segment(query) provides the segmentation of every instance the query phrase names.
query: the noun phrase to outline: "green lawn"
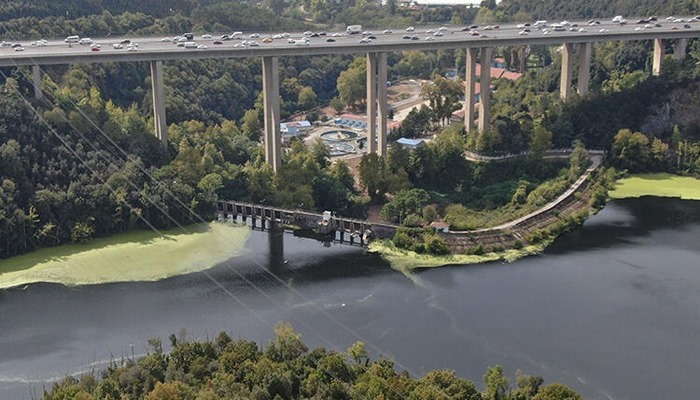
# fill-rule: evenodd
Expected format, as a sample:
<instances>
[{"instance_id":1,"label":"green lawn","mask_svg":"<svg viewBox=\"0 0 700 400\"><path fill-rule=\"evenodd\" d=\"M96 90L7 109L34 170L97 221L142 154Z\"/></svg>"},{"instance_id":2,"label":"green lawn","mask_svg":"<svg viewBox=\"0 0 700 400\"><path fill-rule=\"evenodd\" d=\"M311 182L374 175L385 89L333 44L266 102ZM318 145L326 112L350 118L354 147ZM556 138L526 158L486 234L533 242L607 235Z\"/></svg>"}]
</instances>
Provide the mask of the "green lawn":
<instances>
[{"instance_id":1,"label":"green lawn","mask_svg":"<svg viewBox=\"0 0 700 400\"><path fill-rule=\"evenodd\" d=\"M618 181L614 190L609 192L610 197L616 199L645 196L676 197L688 200L700 200L700 180L695 178L679 176L665 173L663 174L640 174L631 176Z\"/></svg>"},{"instance_id":2,"label":"green lawn","mask_svg":"<svg viewBox=\"0 0 700 400\"><path fill-rule=\"evenodd\" d=\"M240 253L244 246L250 231L247 227L216 223L191 225L186 227L186 233L180 228L164 232L162 236L150 231L139 231L126 233L95 240L86 244L74 244L42 249L32 253L0 261L0 289L38 282L50 282L68 285L95 284L125 281L153 281L177 275L205 270Z\"/></svg>"}]
</instances>

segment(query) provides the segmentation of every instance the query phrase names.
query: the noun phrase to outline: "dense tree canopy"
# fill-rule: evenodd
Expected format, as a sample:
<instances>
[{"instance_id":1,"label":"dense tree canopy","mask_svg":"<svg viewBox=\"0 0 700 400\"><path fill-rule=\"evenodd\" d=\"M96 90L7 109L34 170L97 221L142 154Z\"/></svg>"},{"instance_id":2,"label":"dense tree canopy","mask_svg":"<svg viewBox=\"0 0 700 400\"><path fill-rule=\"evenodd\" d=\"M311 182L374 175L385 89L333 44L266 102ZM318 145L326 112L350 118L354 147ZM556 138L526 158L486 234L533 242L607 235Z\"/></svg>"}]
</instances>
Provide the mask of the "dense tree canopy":
<instances>
[{"instance_id":1,"label":"dense tree canopy","mask_svg":"<svg viewBox=\"0 0 700 400\"><path fill-rule=\"evenodd\" d=\"M165 353L160 339L149 339L151 349L147 355L138 359L125 359L115 363L98 379L89 374L78 378L69 377L53 385L42 397L47 400L72 399L113 399L128 398L154 400L177 399L187 400L202 399L339 399L482 400L488 399L511 400L533 399L552 400L577 400L582 398L576 392L559 383L542 386L542 377L525 375L518 371L518 388L512 391L500 365L490 368L485 376L486 390L480 393L473 382L459 377L451 370L430 371L420 378L412 377L405 371L397 371L394 362L386 358L370 361L364 341L355 343L346 352L341 353L323 348L309 349L289 324L280 323L275 328L276 337L263 347L254 342L241 339L234 339L222 331L213 341L195 341L170 335L172 349L169 354Z\"/></svg>"}]
</instances>

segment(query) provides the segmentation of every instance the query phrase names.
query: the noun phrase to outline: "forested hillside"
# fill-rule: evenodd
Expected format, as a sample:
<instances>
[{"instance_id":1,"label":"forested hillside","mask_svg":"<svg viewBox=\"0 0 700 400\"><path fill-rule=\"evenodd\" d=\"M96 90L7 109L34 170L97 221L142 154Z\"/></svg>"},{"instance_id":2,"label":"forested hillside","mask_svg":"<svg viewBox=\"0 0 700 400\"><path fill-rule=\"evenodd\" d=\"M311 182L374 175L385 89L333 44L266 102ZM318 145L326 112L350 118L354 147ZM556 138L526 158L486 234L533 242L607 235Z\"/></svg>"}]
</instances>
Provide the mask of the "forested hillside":
<instances>
[{"instance_id":1,"label":"forested hillside","mask_svg":"<svg viewBox=\"0 0 700 400\"><path fill-rule=\"evenodd\" d=\"M573 0L503 0L498 7L509 17L517 17L522 20L529 19L533 20L548 19L576 19L605 18L620 15L641 17L655 15L659 16L666 15L695 15L700 13L700 1L696 0L593 0L586 1Z\"/></svg>"},{"instance_id":2,"label":"forested hillside","mask_svg":"<svg viewBox=\"0 0 700 400\"><path fill-rule=\"evenodd\" d=\"M165 62L164 72L170 145L162 149L153 136L150 75L147 63L87 64L43 67L44 100L33 100L30 71L25 68L1 68L0 126L0 259L42 247L80 241L132 228L163 228L211 216L212 199L221 198L239 199L292 208L331 209L343 215L364 217L369 201L385 202L384 194L425 187L446 195L431 202L450 200L484 213L509 204L516 195L530 192L557 172L534 161L500 168L476 167L461 158L465 146L487 154L504 154L532 150L535 155L551 147L570 147L575 139L595 149L626 149L615 158L614 165L632 170L659 170L700 174L699 103L694 95L682 93L695 86L700 76L698 40L692 40L685 61L666 61L664 78L649 78L650 42L606 43L594 45L590 95L563 102L558 98L559 56L556 47L531 46L524 77L516 81L494 79L491 128L482 135L465 137L462 124L454 123L431 144L412 154L393 150L385 160L366 159L362 184L371 196L361 195L345 163L328 163L328 148L318 143L310 149L296 142L284 156L282 171L275 176L265 163L259 145L262 122L261 65L258 59ZM0 28L6 39L74 34L105 35L167 34L237 29L290 30L336 23L425 23L434 21L464 23L486 15L507 18L504 9L518 14L519 1L473 10L446 8L411 11L361 2L267 1L257 5L236 1L139 2L75 1L64 2L65 10L48 1L8 2ZM337 110L364 112L365 56L330 55L311 57L287 57L280 59L280 88L282 117L306 112L310 121L321 117L312 109L329 104ZM432 106L414 110L392 137L431 136L440 132L460 104L461 84L439 77L454 68L463 76L465 51L458 49L429 52L409 51L389 54L389 79L433 79L422 91ZM504 47L495 50L511 66L519 65L522 48ZM634 163L625 143L633 143L645 162ZM675 98L684 98L682 117L669 108ZM661 15L668 5L649 2L650 12ZM166 4L175 9L164 14L158 9ZM691 10L698 1L683 3ZM540 3L522 3L523 8ZM631 133L616 136L626 128Z\"/></svg>"}]
</instances>

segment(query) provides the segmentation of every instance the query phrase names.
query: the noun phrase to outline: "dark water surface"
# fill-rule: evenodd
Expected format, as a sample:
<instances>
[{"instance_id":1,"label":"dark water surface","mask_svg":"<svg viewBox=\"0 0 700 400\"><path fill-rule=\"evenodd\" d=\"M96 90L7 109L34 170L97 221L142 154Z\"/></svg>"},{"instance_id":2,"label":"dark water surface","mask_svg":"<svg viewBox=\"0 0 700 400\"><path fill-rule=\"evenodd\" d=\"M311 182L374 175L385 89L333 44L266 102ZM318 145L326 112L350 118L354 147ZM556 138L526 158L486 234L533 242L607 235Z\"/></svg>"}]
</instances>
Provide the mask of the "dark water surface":
<instances>
[{"instance_id":1,"label":"dark water surface","mask_svg":"<svg viewBox=\"0 0 700 400\"><path fill-rule=\"evenodd\" d=\"M418 285L390 268L377 257L347 246L324 247L318 242L286 235L277 237L254 231L248 243L249 253L208 271L151 283L124 283L76 287L42 284L0 291L0 399L30 399L46 380L96 368L111 359L146 353L148 338L184 334L191 338L213 338L220 330L264 344L271 338L276 321L289 321L310 347L323 346L343 351L358 339L366 341L371 352L392 357L399 366L418 376L432 369L450 368L479 385L488 365L502 364L512 383L517 369L544 376L547 382L562 381L591 399L697 399L700 373L700 202L647 198L615 201L573 233L561 238L543 255L507 264L436 268L418 273Z\"/></svg>"}]
</instances>

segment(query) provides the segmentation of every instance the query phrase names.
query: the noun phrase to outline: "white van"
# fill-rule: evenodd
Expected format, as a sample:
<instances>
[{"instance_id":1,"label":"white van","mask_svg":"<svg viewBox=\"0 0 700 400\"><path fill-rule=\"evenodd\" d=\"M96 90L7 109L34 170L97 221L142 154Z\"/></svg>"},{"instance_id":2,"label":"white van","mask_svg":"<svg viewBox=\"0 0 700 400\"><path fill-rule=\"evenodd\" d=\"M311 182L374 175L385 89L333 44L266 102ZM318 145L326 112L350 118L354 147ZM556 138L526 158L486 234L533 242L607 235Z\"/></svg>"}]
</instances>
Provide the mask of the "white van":
<instances>
[{"instance_id":1,"label":"white van","mask_svg":"<svg viewBox=\"0 0 700 400\"><path fill-rule=\"evenodd\" d=\"M74 36L69 36L65 38L64 42L69 43L78 43L80 39L81 38L77 35L72 35Z\"/></svg>"},{"instance_id":2,"label":"white van","mask_svg":"<svg viewBox=\"0 0 700 400\"><path fill-rule=\"evenodd\" d=\"M78 43L82 45L91 44L93 43L93 40L90 38L83 38L79 39Z\"/></svg>"},{"instance_id":3,"label":"white van","mask_svg":"<svg viewBox=\"0 0 700 400\"><path fill-rule=\"evenodd\" d=\"M346 34L350 35L355 34L360 34L362 31L362 26L360 25L348 25L346 29Z\"/></svg>"},{"instance_id":4,"label":"white van","mask_svg":"<svg viewBox=\"0 0 700 400\"><path fill-rule=\"evenodd\" d=\"M195 49L197 48L197 44L194 42L185 42L184 45L185 48L191 49Z\"/></svg>"}]
</instances>

